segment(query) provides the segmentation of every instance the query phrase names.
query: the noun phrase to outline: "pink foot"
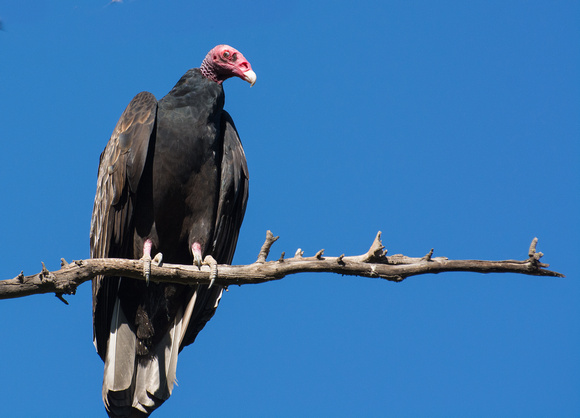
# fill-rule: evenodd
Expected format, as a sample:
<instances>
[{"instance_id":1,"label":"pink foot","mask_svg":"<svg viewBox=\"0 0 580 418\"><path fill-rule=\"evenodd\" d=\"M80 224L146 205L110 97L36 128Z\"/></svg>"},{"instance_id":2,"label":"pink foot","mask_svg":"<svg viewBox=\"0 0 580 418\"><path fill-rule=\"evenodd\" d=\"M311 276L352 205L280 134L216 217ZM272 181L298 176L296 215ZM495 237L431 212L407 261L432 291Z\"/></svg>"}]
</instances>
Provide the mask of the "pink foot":
<instances>
[{"instance_id":1,"label":"pink foot","mask_svg":"<svg viewBox=\"0 0 580 418\"><path fill-rule=\"evenodd\" d=\"M158 253L152 260L151 256L152 242L149 238L143 243L143 255L141 259L144 263L143 265L144 275L148 286L149 282L151 269L151 263L153 262L157 265L161 265L162 261L162 254Z\"/></svg>"},{"instance_id":2,"label":"pink foot","mask_svg":"<svg viewBox=\"0 0 580 418\"><path fill-rule=\"evenodd\" d=\"M193 263L195 265L199 268L202 264L202 256L201 247L200 243L196 242L195 241L192 245Z\"/></svg>"},{"instance_id":3,"label":"pink foot","mask_svg":"<svg viewBox=\"0 0 580 418\"><path fill-rule=\"evenodd\" d=\"M146 257L151 258L151 254L152 242L150 239L148 239L144 242L143 247L143 257L146 258Z\"/></svg>"},{"instance_id":4,"label":"pink foot","mask_svg":"<svg viewBox=\"0 0 580 418\"><path fill-rule=\"evenodd\" d=\"M143 247L143 255L141 259L144 263L143 266L144 274L146 281L147 286L149 283L151 268L151 255L152 241L148 239L144 242Z\"/></svg>"}]
</instances>

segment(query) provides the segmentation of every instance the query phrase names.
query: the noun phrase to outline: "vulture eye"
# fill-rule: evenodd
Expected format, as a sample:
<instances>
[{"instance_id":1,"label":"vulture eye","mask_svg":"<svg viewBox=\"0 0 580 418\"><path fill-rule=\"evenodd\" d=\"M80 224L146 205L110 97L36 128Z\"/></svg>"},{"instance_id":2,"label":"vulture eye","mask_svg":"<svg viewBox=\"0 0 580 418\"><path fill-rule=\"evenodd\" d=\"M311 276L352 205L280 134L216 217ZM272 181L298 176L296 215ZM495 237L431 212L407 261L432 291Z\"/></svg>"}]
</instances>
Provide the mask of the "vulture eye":
<instances>
[{"instance_id":1,"label":"vulture eye","mask_svg":"<svg viewBox=\"0 0 580 418\"><path fill-rule=\"evenodd\" d=\"M223 57L225 58L229 58L230 54L230 52L226 50L226 51L223 52Z\"/></svg>"}]
</instances>

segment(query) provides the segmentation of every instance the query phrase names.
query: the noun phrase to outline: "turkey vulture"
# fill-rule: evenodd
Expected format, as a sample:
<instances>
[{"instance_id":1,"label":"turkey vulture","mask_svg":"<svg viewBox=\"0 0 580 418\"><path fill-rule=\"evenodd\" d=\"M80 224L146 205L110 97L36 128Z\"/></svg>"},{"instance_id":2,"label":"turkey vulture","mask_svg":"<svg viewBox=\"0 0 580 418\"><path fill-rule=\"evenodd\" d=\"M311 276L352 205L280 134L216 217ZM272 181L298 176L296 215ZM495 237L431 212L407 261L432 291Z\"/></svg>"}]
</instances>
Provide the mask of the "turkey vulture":
<instances>
[{"instance_id":1,"label":"turkey vulture","mask_svg":"<svg viewBox=\"0 0 580 418\"><path fill-rule=\"evenodd\" d=\"M256 77L249 63L239 51L227 45L218 45L207 54L200 67L188 70L169 93L159 101L148 91L137 94L122 114L100 159L90 235L91 258L113 257L151 260L150 254L160 252L168 263L200 265L203 258L209 254L219 263L231 263L248 198L248 174L245 156L237 131L230 115L224 109L223 81L235 75L254 85ZM98 277L93 280L93 320L94 342L98 353L105 363L102 397L109 416L147 416L171 395L176 376L177 354L187 345L191 344L216 310L223 290L221 286L161 284L120 277Z\"/></svg>"}]
</instances>

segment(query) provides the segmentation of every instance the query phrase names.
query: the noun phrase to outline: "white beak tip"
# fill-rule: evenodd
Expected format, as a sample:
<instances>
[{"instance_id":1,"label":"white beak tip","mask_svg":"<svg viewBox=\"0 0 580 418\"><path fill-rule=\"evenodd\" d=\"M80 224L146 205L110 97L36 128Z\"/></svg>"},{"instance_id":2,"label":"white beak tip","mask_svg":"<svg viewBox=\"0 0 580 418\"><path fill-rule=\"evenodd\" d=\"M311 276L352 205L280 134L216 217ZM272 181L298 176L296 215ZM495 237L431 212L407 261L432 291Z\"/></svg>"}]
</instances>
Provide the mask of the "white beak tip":
<instances>
[{"instance_id":1,"label":"white beak tip","mask_svg":"<svg viewBox=\"0 0 580 418\"><path fill-rule=\"evenodd\" d=\"M244 80L248 82L249 82L251 87L255 84L257 77L255 72L251 70L249 70L244 73Z\"/></svg>"}]
</instances>

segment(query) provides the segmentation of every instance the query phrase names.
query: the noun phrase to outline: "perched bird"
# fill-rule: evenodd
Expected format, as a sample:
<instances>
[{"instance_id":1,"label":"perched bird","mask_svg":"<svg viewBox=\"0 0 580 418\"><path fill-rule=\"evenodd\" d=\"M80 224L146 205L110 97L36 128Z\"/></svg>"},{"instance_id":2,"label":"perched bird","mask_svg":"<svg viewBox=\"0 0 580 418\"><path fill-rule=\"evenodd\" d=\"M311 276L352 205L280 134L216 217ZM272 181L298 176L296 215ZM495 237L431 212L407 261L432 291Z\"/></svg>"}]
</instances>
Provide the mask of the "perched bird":
<instances>
[{"instance_id":1,"label":"perched bird","mask_svg":"<svg viewBox=\"0 0 580 418\"><path fill-rule=\"evenodd\" d=\"M91 257L127 258L151 260L151 255L160 252L167 263L200 265L206 256L212 256L217 263L231 263L248 199L248 173L245 156L237 131L229 114L224 109L223 81L234 75L254 85L256 76L249 63L239 51L227 45L218 45L209 52L199 68L190 69L164 98L158 101L151 93L143 92L136 95L122 114L100 159L90 235ZM121 277L98 277L93 280L93 320L94 342L98 353L105 363L102 396L109 416L147 416L170 397L176 377L177 355L185 346L191 344L216 310L223 291L222 286L163 284Z\"/></svg>"}]
</instances>

